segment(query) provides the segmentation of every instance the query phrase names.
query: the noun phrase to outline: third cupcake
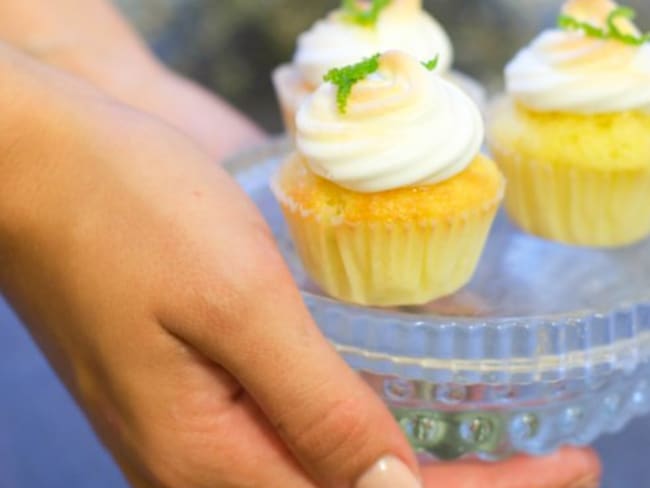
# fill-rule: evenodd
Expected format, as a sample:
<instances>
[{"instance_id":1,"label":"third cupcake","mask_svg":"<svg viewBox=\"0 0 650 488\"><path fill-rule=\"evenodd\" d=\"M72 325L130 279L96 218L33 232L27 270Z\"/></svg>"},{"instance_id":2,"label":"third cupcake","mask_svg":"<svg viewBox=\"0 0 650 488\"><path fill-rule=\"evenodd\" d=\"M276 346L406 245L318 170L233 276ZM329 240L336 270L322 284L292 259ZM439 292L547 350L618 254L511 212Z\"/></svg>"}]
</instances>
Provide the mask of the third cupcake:
<instances>
[{"instance_id":1,"label":"third cupcake","mask_svg":"<svg viewBox=\"0 0 650 488\"><path fill-rule=\"evenodd\" d=\"M299 36L293 62L281 66L274 71L273 79L287 129L290 133L294 132L295 113L305 97L315 91L323 81L323 77L330 69L351 64L363 58L394 49L405 52L417 58L430 60L436 57L436 71L463 88L477 103L482 104L484 96L482 86L461 73L450 71L453 60L453 50L450 40L442 26L422 8L422 0L374 0L367 2L355 0L343 0L340 8L329 13L327 17L316 22L311 29Z\"/></svg>"},{"instance_id":2,"label":"third cupcake","mask_svg":"<svg viewBox=\"0 0 650 488\"><path fill-rule=\"evenodd\" d=\"M513 220L525 230L539 236L569 244L604 247L621 246L639 241L650 233L650 35L643 35L633 23L634 12L609 0L571 0L565 4L556 29L546 31L520 52L506 68L506 94L490 107L488 140L492 152L508 179L506 208Z\"/></svg>"}]
</instances>

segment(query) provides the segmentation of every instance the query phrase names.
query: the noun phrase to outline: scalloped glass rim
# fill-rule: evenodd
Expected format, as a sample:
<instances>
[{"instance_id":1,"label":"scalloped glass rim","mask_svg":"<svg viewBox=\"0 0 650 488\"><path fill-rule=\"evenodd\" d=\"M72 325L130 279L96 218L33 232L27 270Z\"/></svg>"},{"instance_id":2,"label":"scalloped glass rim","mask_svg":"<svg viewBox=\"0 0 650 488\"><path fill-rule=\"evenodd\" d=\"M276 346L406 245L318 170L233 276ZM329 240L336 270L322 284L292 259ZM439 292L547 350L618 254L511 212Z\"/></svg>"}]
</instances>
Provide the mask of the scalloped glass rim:
<instances>
[{"instance_id":1,"label":"scalloped glass rim","mask_svg":"<svg viewBox=\"0 0 650 488\"><path fill-rule=\"evenodd\" d=\"M577 300L575 309L535 313L505 313L493 316L461 315L445 315L433 312L373 309L343 303L319 294L306 280L295 255L278 209L274 209L267 188L268 177L290 146L286 139L280 138L237 157L225 164L259 206L270 224L299 284L306 302L323 331L352 366L359 370L417 380L466 384L487 384L553 382L565 378L585 378L617 369L630 370L650 358L650 279L645 291L631 297L600 306L585 305ZM625 285L627 269L616 270L617 259L631 261L635 267L640 255L643 262L639 274L650 267L650 241L637 246L632 257L629 250L612 251L613 260L601 259L603 251L571 249L526 236L510 226L504 216L500 216L493 232L496 237L517 242L522 248L519 253L539 252L544 264L557 260L560 269L579 257L580 272L575 283L591 279L590 273L616 271L613 281L594 287L598 293L611 295L615 290L629 292L643 279L630 280L631 285ZM549 281L530 285L532 291L547 290L544 286L561 288L554 298L560 301L575 291L575 284ZM500 272L506 273L506 280L512 279L509 268L498 262L495 268L477 277L476 281ZM595 252L593 263L581 256ZM517 273L530 275L532 270L520 269ZM526 263L518 257L514 264ZM514 298L506 294L505 301Z\"/></svg>"}]
</instances>

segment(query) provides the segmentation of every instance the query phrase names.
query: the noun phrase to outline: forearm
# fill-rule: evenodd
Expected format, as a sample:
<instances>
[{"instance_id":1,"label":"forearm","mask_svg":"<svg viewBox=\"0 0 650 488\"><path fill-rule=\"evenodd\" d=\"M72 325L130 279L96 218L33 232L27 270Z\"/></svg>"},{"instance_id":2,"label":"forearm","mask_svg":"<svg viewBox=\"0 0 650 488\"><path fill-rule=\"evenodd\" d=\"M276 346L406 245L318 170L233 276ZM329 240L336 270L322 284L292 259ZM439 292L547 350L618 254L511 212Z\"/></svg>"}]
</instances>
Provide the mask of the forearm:
<instances>
[{"instance_id":1,"label":"forearm","mask_svg":"<svg viewBox=\"0 0 650 488\"><path fill-rule=\"evenodd\" d=\"M40 166L44 172L49 172L47 158L43 158L44 141L43 136L48 137L47 132L42 131L41 123L50 109L42 101L40 92L30 71L29 64L24 57L0 42L0 104L3 108L3 114L0 118L0 292L12 296L20 273L18 269L22 249L31 246L28 229L39 211L39 203L36 194L42 185L34 176Z\"/></svg>"},{"instance_id":2,"label":"forearm","mask_svg":"<svg viewBox=\"0 0 650 488\"><path fill-rule=\"evenodd\" d=\"M0 86L0 104L3 108L3 115L0 119L0 252L6 247L9 237L15 235L16 229L26 217L23 211L38 180L28 183L38 164L48 164L39 152L44 148L42 137L48 137L48 132L42 130L42 121L49 116L50 108L42 97L42 93L34 79L33 67L28 59L0 42L0 75L2 79Z\"/></svg>"},{"instance_id":3,"label":"forearm","mask_svg":"<svg viewBox=\"0 0 650 488\"><path fill-rule=\"evenodd\" d=\"M73 148L75 141L88 139L93 128L83 123L80 108L92 102L108 105L108 101L88 84L75 80L67 75L35 61L10 47L0 43L0 104L3 108L3 114L0 118L0 253L7 248L9 242L23 241L23 245L29 245L28 236L38 220L39 227L44 222L56 225L53 205L54 197L66 196L65 185L72 183L61 175L65 172L74 174L68 154Z\"/></svg>"},{"instance_id":4,"label":"forearm","mask_svg":"<svg viewBox=\"0 0 650 488\"><path fill-rule=\"evenodd\" d=\"M109 0L29 0L1 0L0 5L0 38L42 59L56 59L84 51L93 52L97 55L110 58L114 53L122 57L125 47L132 53L134 44L140 46L140 52L136 54L142 57L141 61L148 57L147 49L137 35L124 20Z\"/></svg>"},{"instance_id":5,"label":"forearm","mask_svg":"<svg viewBox=\"0 0 650 488\"><path fill-rule=\"evenodd\" d=\"M261 140L263 134L253 124L222 100L188 81L172 73L159 63L113 5L106 0L62 0L55 2L48 0L1 0L0 5L0 38L48 63L63 69L85 79L115 99L158 117L183 131L203 147L213 158L218 159L238 148Z\"/></svg>"},{"instance_id":6,"label":"forearm","mask_svg":"<svg viewBox=\"0 0 650 488\"><path fill-rule=\"evenodd\" d=\"M53 314L54 307L65 306L65 297L57 292L55 283L62 270L58 267L55 250L65 248L70 239L74 213L70 209L79 208L82 196L78 191L79 185L75 178L80 172L73 157L75 141L87 141L88 135L81 121L79 106L103 99L91 87L36 61L20 52L0 42L0 104L3 108L3 114L0 118L0 291L19 314L32 335L41 345L64 379L72 376L61 351L66 339L60 326L44 327L45 322L38 317ZM70 104L71 100L77 98L84 101L78 105ZM92 160L86 158L86 163L93 165Z\"/></svg>"}]
</instances>

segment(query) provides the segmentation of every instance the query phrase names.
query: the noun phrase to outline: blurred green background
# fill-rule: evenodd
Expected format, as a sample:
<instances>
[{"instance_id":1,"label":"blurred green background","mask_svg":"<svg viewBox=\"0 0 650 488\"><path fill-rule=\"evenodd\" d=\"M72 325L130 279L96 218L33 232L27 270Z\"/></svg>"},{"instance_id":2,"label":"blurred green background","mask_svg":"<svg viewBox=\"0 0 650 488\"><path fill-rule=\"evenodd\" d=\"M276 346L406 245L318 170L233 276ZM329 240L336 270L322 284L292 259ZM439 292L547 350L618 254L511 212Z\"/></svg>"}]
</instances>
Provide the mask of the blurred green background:
<instances>
[{"instance_id":1,"label":"blurred green background","mask_svg":"<svg viewBox=\"0 0 650 488\"><path fill-rule=\"evenodd\" d=\"M143 33L161 58L170 65L221 94L272 132L281 131L281 124L268 74L275 66L291 58L297 35L311 26L313 22L340 4L340 0L116 0ZM562 0L424 0L425 6L446 28L455 46L456 67L480 79L492 92L500 87L502 68L517 50L535 36L542 28L553 24ZM626 4L638 10L638 24L650 31L650 0L627 0Z\"/></svg>"}]
</instances>

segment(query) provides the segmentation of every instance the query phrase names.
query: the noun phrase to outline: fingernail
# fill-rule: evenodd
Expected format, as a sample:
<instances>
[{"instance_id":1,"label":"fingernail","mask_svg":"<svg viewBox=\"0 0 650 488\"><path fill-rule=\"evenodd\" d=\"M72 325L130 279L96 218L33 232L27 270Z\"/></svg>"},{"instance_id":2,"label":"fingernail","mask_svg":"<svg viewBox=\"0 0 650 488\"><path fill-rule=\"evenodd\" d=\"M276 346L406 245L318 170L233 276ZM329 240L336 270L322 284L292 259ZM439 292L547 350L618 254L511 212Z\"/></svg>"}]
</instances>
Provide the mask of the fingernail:
<instances>
[{"instance_id":1,"label":"fingernail","mask_svg":"<svg viewBox=\"0 0 650 488\"><path fill-rule=\"evenodd\" d=\"M598 488L600 485L599 479L591 477L587 477L577 481L577 482L571 484L566 488Z\"/></svg>"},{"instance_id":2,"label":"fingernail","mask_svg":"<svg viewBox=\"0 0 650 488\"><path fill-rule=\"evenodd\" d=\"M355 488L421 488L422 486L408 467L400 460L392 456L388 456L380 460L365 473L356 483Z\"/></svg>"}]
</instances>

